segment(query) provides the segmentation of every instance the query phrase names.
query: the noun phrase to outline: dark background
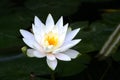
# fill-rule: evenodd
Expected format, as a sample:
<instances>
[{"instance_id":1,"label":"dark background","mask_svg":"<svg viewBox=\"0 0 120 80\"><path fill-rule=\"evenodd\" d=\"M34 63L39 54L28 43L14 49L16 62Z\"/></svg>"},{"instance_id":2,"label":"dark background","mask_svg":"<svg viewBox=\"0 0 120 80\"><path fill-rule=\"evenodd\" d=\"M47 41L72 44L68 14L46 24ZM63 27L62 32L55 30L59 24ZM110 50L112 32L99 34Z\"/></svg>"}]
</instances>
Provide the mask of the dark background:
<instances>
[{"instance_id":1,"label":"dark background","mask_svg":"<svg viewBox=\"0 0 120 80\"><path fill-rule=\"evenodd\" d=\"M0 3L0 66L1 64L0 71L0 80L30 80L30 73L33 72L37 75L39 76L34 79L37 80L49 80L50 78L50 69L48 68L44 59L29 58L24 55L21 54L21 48L25 45L22 41L22 38L19 32L19 29L25 29L30 30L31 26L33 22L34 16L38 16L42 21L44 24L48 14L51 13L55 21L56 22L62 15L64 18L64 24L69 23L70 23L70 27L74 29L79 27L82 29L79 33L76 38L81 38L82 40L74 49L78 50L82 55L80 56L76 59L70 62L65 62L59 61L59 63L57 69L55 70L56 80L120 80L120 47L119 43L115 47L115 48L105 59L101 60L99 60L101 56L97 57L96 57L106 41L107 41L109 37L115 29L120 23L120 1L118 0L1 0Z\"/></svg>"}]
</instances>

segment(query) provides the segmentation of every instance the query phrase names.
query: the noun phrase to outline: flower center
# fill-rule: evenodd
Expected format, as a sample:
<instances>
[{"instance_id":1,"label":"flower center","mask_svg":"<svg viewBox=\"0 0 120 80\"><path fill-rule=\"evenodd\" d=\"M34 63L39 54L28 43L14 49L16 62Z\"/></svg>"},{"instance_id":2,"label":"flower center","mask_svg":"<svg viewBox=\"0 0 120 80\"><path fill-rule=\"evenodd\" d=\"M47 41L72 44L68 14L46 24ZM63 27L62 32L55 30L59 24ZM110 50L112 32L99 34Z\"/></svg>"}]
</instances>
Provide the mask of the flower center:
<instances>
[{"instance_id":1,"label":"flower center","mask_svg":"<svg viewBox=\"0 0 120 80\"><path fill-rule=\"evenodd\" d=\"M45 35L45 42L46 46L52 45L53 46L57 46L58 42L58 35L54 33L52 31L46 34Z\"/></svg>"}]
</instances>

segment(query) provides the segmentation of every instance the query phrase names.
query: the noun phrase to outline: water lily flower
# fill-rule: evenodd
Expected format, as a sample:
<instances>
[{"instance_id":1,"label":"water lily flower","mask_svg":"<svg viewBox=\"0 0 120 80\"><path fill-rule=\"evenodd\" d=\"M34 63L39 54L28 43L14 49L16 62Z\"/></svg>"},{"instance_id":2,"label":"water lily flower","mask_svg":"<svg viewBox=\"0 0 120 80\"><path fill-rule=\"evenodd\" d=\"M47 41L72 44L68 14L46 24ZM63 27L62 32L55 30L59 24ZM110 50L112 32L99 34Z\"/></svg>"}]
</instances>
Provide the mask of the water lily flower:
<instances>
[{"instance_id":1,"label":"water lily flower","mask_svg":"<svg viewBox=\"0 0 120 80\"><path fill-rule=\"evenodd\" d=\"M79 54L79 52L75 50L71 49L69 48L71 48L77 44L82 40L80 39L74 39L73 41L73 39L77 34L79 32L80 28L73 30L70 29L72 28L68 28L68 23L65 25L63 25L63 17L62 17L58 20L56 24L54 22L53 18L50 13L46 19L46 23L44 25L41 21L36 15L34 19L34 24L32 24L32 31L30 32L26 30L20 29L20 33L22 34L24 43L31 48L27 49L27 56L31 57L35 57L40 58L46 57L46 60L49 67L53 70L55 70L56 67L58 62L57 63L57 58L58 60L67 61L72 61L70 60L76 58Z\"/></svg>"}]
</instances>

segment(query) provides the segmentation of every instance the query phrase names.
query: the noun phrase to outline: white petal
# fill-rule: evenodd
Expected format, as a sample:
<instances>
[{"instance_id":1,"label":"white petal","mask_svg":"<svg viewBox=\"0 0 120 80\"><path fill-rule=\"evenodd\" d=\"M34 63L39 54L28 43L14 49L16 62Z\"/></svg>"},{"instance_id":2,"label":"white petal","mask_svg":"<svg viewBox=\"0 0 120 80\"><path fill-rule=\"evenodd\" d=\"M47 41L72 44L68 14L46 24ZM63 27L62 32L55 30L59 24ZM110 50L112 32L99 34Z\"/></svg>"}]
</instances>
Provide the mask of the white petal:
<instances>
[{"instance_id":1,"label":"white petal","mask_svg":"<svg viewBox=\"0 0 120 80\"><path fill-rule=\"evenodd\" d=\"M60 36L64 34L65 35L66 35L68 27L68 22L65 26L60 28L58 26L58 32Z\"/></svg>"},{"instance_id":2,"label":"white petal","mask_svg":"<svg viewBox=\"0 0 120 80\"><path fill-rule=\"evenodd\" d=\"M35 16L34 21L35 26L39 27L43 27L43 24L37 16Z\"/></svg>"},{"instance_id":3,"label":"white petal","mask_svg":"<svg viewBox=\"0 0 120 80\"><path fill-rule=\"evenodd\" d=\"M64 27L68 27L69 24L68 23L64 25Z\"/></svg>"},{"instance_id":4,"label":"white petal","mask_svg":"<svg viewBox=\"0 0 120 80\"><path fill-rule=\"evenodd\" d=\"M56 60L51 60L47 59L47 63L49 67L53 70L55 70L55 69L57 65L57 60L55 59Z\"/></svg>"},{"instance_id":5,"label":"white petal","mask_svg":"<svg viewBox=\"0 0 120 80\"><path fill-rule=\"evenodd\" d=\"M60 47L63 43L67 32L68 26L68 24L65 25L65 26L60 29L58 27L58 32L59 40L59 44L61 44Z\"/></svg>"},{"instance_id":6,"label":"white petal","mask_svg":"<svg viewBox=\"0 0 120 80\"><path fill-rule=\"evenodd\" d=\"M46 32L49 32L51 29L52 31L52 29L54 26L54 21L51 14L49 14L46 21Z\"/></svg>"},{"instance_id":7,"label":"white petal","mask_svg":"<svg viewBox=\"0 0 120 80\"><path fill-rule=\"evenodd\" d=\"M34 26L36 25L32 24L32 28L33 30L34 36L36 40L39 44L42 44L42 39L44 35L44 31L42 27Z\"/></svg>"},{"instance_id":8,"label":"white petal","mask_svg":"<svg viewBox=\"0 0 120 80\"><path fill-rule=\"evenodd\" d=\"M79 32L80 28L79 28L77 29L76 29L67 33L65 38L65 42L72 40L77 34Z\"/></svg>"},{"instance_id":9,"label":"white petal","mask_svg":"<svg viewBox=\"0 0 120 80\"><path fill-rule=\"evenodd\" d=\"M72 59L70 57L62 53L57 53L59 54L55 54L56 58L58 58L60 60L66 61L70 61Z\"/></svg>"},{"instance_id":10,"label":"white petal","mask_svg":"<svg viewBox=\"0 0 120 80\"><path fill-rule=\"evenodd\" d=\"M38 58L42 58L46 56L45 53L35 50L34 49L33 55L34 53L34 56Z\"/></svg>"},{"instance_id":11,"label":"white petal","mask_svg":"<svg viewBox=\"0 0 120 80\"><path fill-rule=\"evenodd\" d=\"M60 48L56 49L53 53L63 52L74 46L80 42L81 40L82 39L77 39L75 40L69 41L64 43Z\"/></svg>"},{"instance_id":12,"label":"white petal","mask_svg":"<svg viewBox=\"0 0 120 80\"><path fill-rule=\"evenodd\" d=\"M33 45L35 41L25 38L23 38L23 40L27 46L32 47L30 48L34 48L34 45ZM32 38L31 37L31 39L32 39Z\"/></svg>"},{"instance_id":13,"label":"white petal","mask_svg":"<svg viewBox=\"0 0 120 80\"><path fill-rule=\"evenodd\" d=\"M71 58L74 59L80 54L78 51L70 49L68 49L68 50L63 53L67 55Z\"/></svg>"},{"instance_id":14,"label":"white petal","mask_svg":"<svg viewBox=\"0 0 120 80\"><path fill-rule=\"evenodd\" d=\"M63 17L62 17L57 21L56 26L61 27L63 27Z\"/></svg>"},{"instance_id":15,"label":"white petal","mask_svg":"<svg viewBox=\"0 0 120 80\"><path fill-rule=\"evenodd\" d=\"M36 49L41 52L43 52L43 49L37 42L33 44L34 46L33 45L34 49Z\"/></svg>"},{"instance_id":16,"label":"white petal","mask_svg":"<svg viewBox=\"0 0 120 80\"><path fill-rule=\"evenodd\" d=\"M56 59L54 55L50 53L47 54L47 59L51 60L55 60Z\"/></svg>"},{"instance_id":17,"label":"white petal","mask_svg":"<svg viewBox=\"0 0 120 80\"><path fill-rule=\"evenodd\" d=\"M25 38L23 38L24 43L28 46L34 49L36 49L40 51L43 51L41 46L36 42L34 38L29 39Z\"/></svg>"},{"instance_id":18,"label":"white petal","mask_svg":"<svg viewBox=\"0 0 120 80\"><path fill-rule=\"evenodd\" d=\"M34 53L34 50L32 49L28 49L27 52L27 56L30 57L35 57L33 53Z\"/></svg>"},{"instance_id":19,"label":"white petal","mask_svg":"<svg viewBox=\"0 0 120 80\"><path fill-rule=\"evenodd\" d=\"M68 23L63 27L61 32L64 33L64 37L65 37L68 29Z\"/></svg>"},{"instance_id":20,"label":"white petal","mask_svg":"<svg viewBox=\"0 0 120 80\"><path fill-rule=\"evenodd\" d=\"M20 28L20 32L24 38L26 38L30 39L34 37L33 34L25 30L21 29Z\"/></svg>"}]
</instances>

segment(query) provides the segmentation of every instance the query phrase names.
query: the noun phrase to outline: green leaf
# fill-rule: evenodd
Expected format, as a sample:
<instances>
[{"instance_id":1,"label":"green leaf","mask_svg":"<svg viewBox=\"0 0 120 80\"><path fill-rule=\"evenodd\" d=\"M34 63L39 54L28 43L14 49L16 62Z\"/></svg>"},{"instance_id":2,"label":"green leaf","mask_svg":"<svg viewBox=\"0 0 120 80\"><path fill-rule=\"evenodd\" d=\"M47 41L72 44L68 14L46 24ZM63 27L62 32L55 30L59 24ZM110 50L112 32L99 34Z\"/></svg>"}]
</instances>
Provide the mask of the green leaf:
<instances>
[{"instance_id":1,"label":"green leaf","mask_svg":"<svg viewBox=\"0 0 120 80\"><path fill-rule=\"evenodd\" d=\"M1 67L0 70L1 72L0 73L3 80L7 80L11 79L11 80L15 79L19 79L23 80L24 79L28 79L29 77L31 72L33 72L37 75L42 76L38 78L35 79L47 79L47 77L50 77L51 71L46 62L46 59L34 58L22 57L20 58L19 58L15 60L5 61L7 62L3 61L5 62L0 62ZM78 57L78 58L71 61L66 62L64 61L59 61L56 69L55 72L58 76L59 77L69 76L77 74L84 70L87 66L88 62L89 64L90 58L88 55L84 54L82 54L82 55ZM7 76L7 77L4 76L8 75Z\"/></svg>"},{"instance_id":2,"label":"green leaf","mask_svg":"<svg viewBox=\"0 0 120 80\"><path fill-rule=\"evenodd\" d=\"M118 11L119 12L107 13L102 14L103 19L103 23L104 22L110 25L116 25L117 26L120 22L120 12Z\"/></svg>"},{"instance_id":3,"label":"green leaf","mask_svg":"<svg viewBox=\"0 0 120 80\"><path fill-rule=\"evenodd\" d=\"M28 19L27 15L25 18L23 15L19 14L14 14L12 15L7 15L0 18L0 27L1 25L0 34L0 47L1 53L13 53L17 52L17 54L19 50L20 52L20 49L23 44L23 43L20 37L19 29L23 27L23 28L28 27L29 27L28 24L29 23L30 25L30 19Z\"/></svg>"},{"instance_id":4,"label":"green leaf","mask_svg":"<svg viewBox=\"0 0 120 80\"><path fill-rule=\"evenodd\" d=\"M114 31L115 27L114 26L110 26L102 22L95 22L97 23L93 23L91 24L92 32L93 32L92 35L92 42L96 49L99 50L101 49L105 42L113 31Z\"/></svg>"},{"instance_id":5,"label":"green leaf","mask_svg":"<svg viewBox=\"0 0 120 80\"><path fill-rule=\"evenodd\" d=\"M113 60L114 60L118 62L120 62L120 49L118 47L118 50L113 54L112 55Z\"/></svg>"},{"instance_id":6,"label":"green leaf","mask_svg":"<svg viewBox=\"0 0 120 80\"><path fill-rule=\"evenodd\" d=\"M58 66L59 67L57 67L55 72L57 73L58 77L62 77L75 75L83 71L87 66L87 63L88 65L90 61L90 57L88 55L84 54L80 55L78 58L71 60L73 61L66 61L68 62L63 61L59 61Z\"/></svg>"},{"instance_id":7,"label":"green leaf","mask_svg":"<svg viewBox=\"0 0 120 80\"><path fill-rule=\"evenodd\" d=\"M5 61L7 62L3 61L5 62L0 62L1 67L0 70L1 71L0 74L1 80L29 80L30 78L30 73L33 72L38 75L40 74L41 75L46 74L50 74L50 71L47 65L46 64L45 60L42 59L32 58L23 57L15 60ZM41 78L35 78L35 80L40 80L38 79L43 80L49 80L44 78L39 77Z\"/></svg>"},{"instance_id":8,"label":"green leaf","mask_svg":"<svg viewBox=\"0 0 120 80\"><path fill-rule=\"evenodd\" d=\"M71 23L71 27L76 28L76 27L80 27L81 29L76 38L80 39L79 38L83 40L78 44L79 45L75 47L76 49L79 48L78 50L82 53L87 53L91 52L98 51L101 49L105 42L108 38L112 32L113 32L116 27L117 26L113 25L115 26L107 24L102 21L99 21L92 23L89 27L87 22L76 22L72 24Z\"/></svg>"},{"instance_id":9,"label":"green leaf","mask_svg":"<svg viewBox=\"0 0 120 80\"><path fill-rule=\"evenodd\" d=\"M82 40L78 45L73 48L77 49L80 53L88 53L96 50L95 49L95 48L93 44L92 43L92 32L89 26L88 27L88 22L74 22L76 23L72 23L70 26L74 29L79 28L81 29L79 33L77 34L76 39L82 39Z\"/></svg>"}]
</instances>

